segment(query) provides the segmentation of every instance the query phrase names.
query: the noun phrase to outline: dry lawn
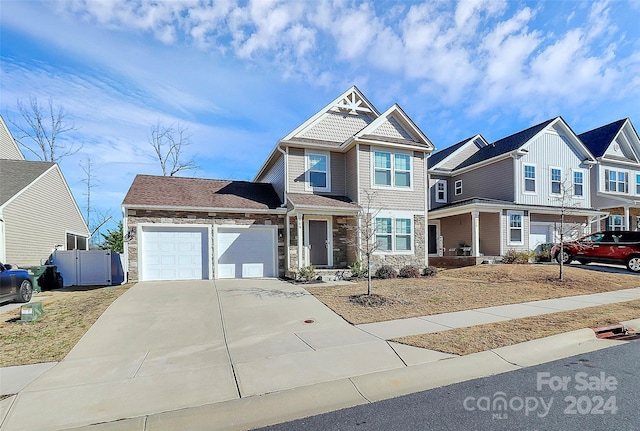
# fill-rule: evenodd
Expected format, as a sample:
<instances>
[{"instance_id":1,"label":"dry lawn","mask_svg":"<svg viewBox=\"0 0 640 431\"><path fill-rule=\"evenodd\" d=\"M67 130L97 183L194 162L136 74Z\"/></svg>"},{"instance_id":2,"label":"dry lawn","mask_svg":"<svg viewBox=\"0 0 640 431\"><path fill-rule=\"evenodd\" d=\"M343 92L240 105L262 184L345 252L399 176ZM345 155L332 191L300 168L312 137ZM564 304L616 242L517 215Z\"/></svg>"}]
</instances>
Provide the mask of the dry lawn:
<instances>
[{"instance_id":1,"label":"dry lawn","mask_svg":"<svg viewBox=\"0 0 640 431\"><path fill-rule=\"evenodd\" d=\"M34 296L31 302L42 302L45 314L37 321L30 323L18 323L20 316L20 308L0 315L0 367L30 364L62 360L72 348L113 301L128 289L131 285L109 287L77 287L44 292Z\"/></svg>"},{"instance_id":2,"label":"dry lawn","mask_svg":"<svg viewBox=\"0 0 640 431\"><path fill-rule=\"evenodd\" d=\"M616 324L622 321L640 318L640 300L626 302L577 310L519 319L436 333L405 337L394 340L401 343L452 354L463 355L484 351L584 328L593 328L610 324ZM632 329L640 331L640 327Z\"/></svg>"},{"instance_id":3,"label":"dry lawn","mask_svg":"<svg viewBox=\"0 0 640 431\"><path fill-rule=\"evenodd\" d=\"M557 279L559 269L558 265L532 265L483 265L439 271L436 277L409 279L373 280L372 293L383 296L389 300L387 304L377 307L365 307L350 301L349 296L366 293L367 287L366 282L362 282L345 285L328 286L323 284L304 286L307 290L350 323L359 324L458 311L478 308L577 295L640 287L640 277L632 274L618 274L599 272L573 267L565 267L565 281L561 282Z\"/></svg>"}]
</instances>

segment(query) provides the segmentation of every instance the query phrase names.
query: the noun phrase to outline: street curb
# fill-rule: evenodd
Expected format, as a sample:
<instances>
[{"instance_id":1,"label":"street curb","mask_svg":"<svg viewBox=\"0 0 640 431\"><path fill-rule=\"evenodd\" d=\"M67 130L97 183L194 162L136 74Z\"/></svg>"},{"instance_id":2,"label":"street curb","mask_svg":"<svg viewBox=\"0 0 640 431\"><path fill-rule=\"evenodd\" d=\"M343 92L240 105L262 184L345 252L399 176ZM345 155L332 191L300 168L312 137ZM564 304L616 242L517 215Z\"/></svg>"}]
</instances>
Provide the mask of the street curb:
<instances>
[{"instance_id":1,"label":"street curb","mask_svg":"<svg viewBox=\"0 0 640 431\"><path fill-rule=\"evenodd\" d=\"M632 329L636 331L636 332L640 332L640 318L639 319L629 320L630 321L619 322L627 329Z\"/></svg>"},{"instance_id":2,"label":"street curb","mask_svg":"<svg viewBox=\"0 0 640 431\"><path fill-rule=\"evenodd\" d=\"M498 349L397 369L368 374L250 397L151 415L142 418L135 418L72 429L78 431L166 431L179 429L192 431L243 430L266 426L410 394L484 377L495 375L576 355L619 345L627 342L597 339L593 329L582 329Z\"/></svg>"}]
</instances>

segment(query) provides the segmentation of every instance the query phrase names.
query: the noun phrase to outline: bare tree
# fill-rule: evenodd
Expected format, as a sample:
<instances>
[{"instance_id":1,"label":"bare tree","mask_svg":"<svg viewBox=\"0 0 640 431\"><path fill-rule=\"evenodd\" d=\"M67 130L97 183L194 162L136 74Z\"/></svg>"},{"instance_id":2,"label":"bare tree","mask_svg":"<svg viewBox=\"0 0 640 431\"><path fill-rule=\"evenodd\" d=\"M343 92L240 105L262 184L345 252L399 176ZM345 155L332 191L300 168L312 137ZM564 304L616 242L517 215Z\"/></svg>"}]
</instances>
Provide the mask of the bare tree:
<instances>
[{"instance_id":1,"label":"bare tree","mask_svg":"<svg viewBox=\"0 0 640 431\"><path fill-rule=\"evenodd\" d=\"M86 186L86 190L83 194L86 198L86 222L91 233L90 244L96 245L95 234L113 217L109 214L94 210L91 205L91 201L92 191L97 185L96 175L94 173L92 159L89 157L84 161L80 161L80 166L86 176L81 180Z\"/></svg>"},{"instance_id":2,"label":"bare tree","mask_svg":"<svg viewBox=\"0 0 640 431\"><path fill-rule=\"evenodd\" d=\"M179 124L176 126L172 125L166 128L159 120L151 129L151 135L149 139L149 143L153 148L156 156L160 164L163 176L172 176L177 173L184 170L194 170L198 168L193 158L184 159L184 149L191 144L187 129Z\"/></svg>"},{"instance_id":3,"label":"bare tree","mask_svg":"<svg viewBox=\"0 0 640 431\"><path fill-rule=\"evenodd\" d=\"M347 224L346 228L356 234L354 238L348 238L347 243L353 246L358 250L359 259L364 256L367 270L367 295L371 295L371 280L372 276L371 272L371 259L373 254L378 248L378 243L376 239L376 217L381 210L374 208L374 204L376 193L371 191L363 190L364 196L364 200L359 205L359 210L357 216L357 225L353 226Z\"/></svg>"},{"instance_id":4,"label":"bare tree","mask_svg":"<svg viewBox=\"0 0 640 431\"><path fill-rule=\"evenodd\" d=\"M36 97L30 97L27 106L19 99L17 103L18 109L22 115L24 123L17 122L10 120L11 124L15 127L18 132L15 137L20 146L42 161L56 162L79 151L82 145L67 144L59 138L66 133L77 130L73 123L66 121L67 114L62 106L54 107L52 99L49 97L47 109L40 105Z\"/></svg>"}]
</instances>

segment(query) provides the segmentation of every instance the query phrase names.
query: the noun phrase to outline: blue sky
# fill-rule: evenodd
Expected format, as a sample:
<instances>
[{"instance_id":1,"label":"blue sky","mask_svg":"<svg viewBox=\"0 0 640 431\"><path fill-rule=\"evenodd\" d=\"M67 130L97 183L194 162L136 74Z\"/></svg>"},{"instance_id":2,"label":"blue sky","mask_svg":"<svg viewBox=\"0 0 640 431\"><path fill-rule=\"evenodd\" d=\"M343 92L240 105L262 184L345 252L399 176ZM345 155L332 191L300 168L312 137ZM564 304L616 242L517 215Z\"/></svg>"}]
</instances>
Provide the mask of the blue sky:
<instances>
[{"instance_id":1,"label":"blue sky","mask_svg":"<svg viewBox=\"0 0 640 431\"><path fill-rule=\"evenodd\" d=\"M397 102L440 150L478 132L493 141L561 114L577 134L628 116L640 130L640 1L427 1L213 1L26 1L4 0L0 4L0 112L7 121L21 121L16 102L34 97L63 106L78 129L66 137L83 146L80 152L59 162L83 212L86 200L81 163L90 156L96 180L92 195L94 210L121 218L120 204L136 173L161 174L149 143L150 128L157 122L186 126L192 138L188 156L196 157L200 169L182 174L197 177L251 180L276 142L349 87L356 84L380 112Z\"/></svg>"}]
</instances>

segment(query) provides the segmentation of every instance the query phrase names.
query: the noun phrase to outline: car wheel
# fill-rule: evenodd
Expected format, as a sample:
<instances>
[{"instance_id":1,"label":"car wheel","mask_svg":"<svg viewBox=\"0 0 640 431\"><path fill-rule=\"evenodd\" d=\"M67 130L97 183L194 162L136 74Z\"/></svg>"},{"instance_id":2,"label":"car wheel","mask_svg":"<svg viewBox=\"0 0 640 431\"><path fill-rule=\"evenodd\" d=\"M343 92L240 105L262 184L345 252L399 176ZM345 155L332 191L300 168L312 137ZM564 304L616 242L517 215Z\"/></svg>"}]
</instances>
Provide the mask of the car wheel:
<instances>
[{"instance_id":1,"label":"car wheel","mask_svg":"<svg viewBox=\"0 0 640 431\"><path fill-rule=\"evenodd\" d=\"M17 302L21 302L25 303L30 301L32 296L32 286L30 281L28 280L24 280L21 284L18 293Z\"/></svg>"},{"instance_id":2,"label":"car wheel","mask_svg":"<svg viewBox=\"0 0 640 431\"><path fill-rule=\"evenodd\" d=\"M558 252L555 257L556 261L559 263L567 264L570 263L573 259L568 249L564 249L562 252Z\"/></svg>"},{"instance_id":3,"label":"car wheel","mask_svg":"<svg viewBox=\"0 0 640 431\"><path fill-rule=\"evenodd\" d=\"M640 272L640 255L636 255L629 257L627 260L626 265L629 270L633 272Z\"/></svg>"}]
</instances>

